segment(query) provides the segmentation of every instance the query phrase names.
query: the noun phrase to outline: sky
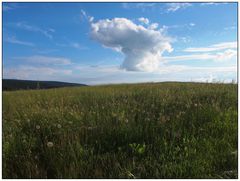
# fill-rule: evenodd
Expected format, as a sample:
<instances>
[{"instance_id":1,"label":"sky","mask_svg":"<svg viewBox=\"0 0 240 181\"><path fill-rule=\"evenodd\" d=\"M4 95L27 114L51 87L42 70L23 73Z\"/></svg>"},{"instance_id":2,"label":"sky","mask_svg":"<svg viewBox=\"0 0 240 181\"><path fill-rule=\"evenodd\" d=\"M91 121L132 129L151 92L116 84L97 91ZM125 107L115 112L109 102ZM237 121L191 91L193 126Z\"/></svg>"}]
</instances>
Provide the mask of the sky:
<instances>
[{"instance_id":1,"label":"sky","mask_svg":"<svg viewBox=\"0 0 240 181\"><path fill-rule=\"evenodd\" d=\"M34 80L46 80L82 83L90 85L116 83L160 82L164 81L223 82L237 81L237 3L155 3L56 3L20 3L6 2L2 6L3 56L3 78Z\"/></svg>"}]
</instances>

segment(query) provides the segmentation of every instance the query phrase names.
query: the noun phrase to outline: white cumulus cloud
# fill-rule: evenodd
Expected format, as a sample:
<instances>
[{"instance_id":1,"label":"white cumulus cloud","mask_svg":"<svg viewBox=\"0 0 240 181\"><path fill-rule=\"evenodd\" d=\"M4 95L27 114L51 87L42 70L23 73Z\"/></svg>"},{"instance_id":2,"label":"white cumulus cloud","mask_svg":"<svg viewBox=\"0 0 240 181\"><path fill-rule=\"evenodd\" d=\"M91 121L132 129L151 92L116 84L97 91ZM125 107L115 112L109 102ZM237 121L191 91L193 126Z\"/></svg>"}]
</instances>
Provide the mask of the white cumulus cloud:
<instances>
[{"instance_id":1,"label":"white cumulus cloud","mask_svg":"<svg viewBox=\"0 0 240 181\"><path fill-rule=\"evenodd\" d=\"M147 28L154 30L158 28L158 23L153 23Z\"/></svg>"},{"instance_id":2,"label":"white cumulus cloud","mask_svg":"<svg viewBox=\"0 0 240 181\"><path fill-rule=\"evenodd\" d=\"M189 3L184 3L180 2L182 3L167 3L167 12L174 12L180 9L184 9L188 7L193 6Z\"/></svg>"},{"instance_id":3,"label":"white cumulus cloud","mask_svg":"<svg viewBox=\"0 0 240 181\"><path fill-rule=\"evenodd\" d=\"M147 25L149 24L149 22L148 18L140 17L142 18L137 19L142 23L143 23Z\"/></svg>"},{"instance_id":4,"label":"white cumulus cloud","mask_svg":"<svg viewBox=\"0 0 240 181\"><path fill-rule=\"evenodd\" d=\"M170 43L171 39L165 35L162 34L160 30L159 31L151 29L146 28L141 25L137 25L130 20L125 18L115 18L111 20L107 19L100 20L96 22L91 22L91 37L100 43L105 47L111 48L116 51L121 52L125 55L124 61L121 66L124 69L131 71L148 71L150 72L158 69L160 60L162 59L162 53L166 51L170 52L173 50Z\"/></svg>"}]
</instances>

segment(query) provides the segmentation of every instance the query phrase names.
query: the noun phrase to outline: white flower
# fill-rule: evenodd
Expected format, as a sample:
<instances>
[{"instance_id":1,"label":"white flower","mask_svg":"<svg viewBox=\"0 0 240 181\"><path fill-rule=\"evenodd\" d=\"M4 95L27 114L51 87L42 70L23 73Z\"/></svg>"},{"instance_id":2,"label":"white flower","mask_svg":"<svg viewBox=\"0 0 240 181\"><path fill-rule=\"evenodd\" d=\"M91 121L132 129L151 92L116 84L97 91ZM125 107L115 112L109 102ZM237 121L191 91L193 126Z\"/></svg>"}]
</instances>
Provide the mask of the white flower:
<instances>
[{"instance_id":1,"label":"white flower","mask_svg":"<svg viewBox=\"0 0 240 181\"><path fill-rule=\"evenodd\" d=\"M47 145L49 147L53 147L54 143L53 145L53 142L48 142Z\"/></svg>"},{"instance_id":2,"label":"white flower","mask_svg":"<svg viewBox=\"0 0 240 181\"><path fill-rule=\"evenodd\" d=\"M36 129L40 129L40 125L36 125Z\"/></svg>"},{"instance_id":3,"label":"white flower","mask_svg":"<svg viewBox=\"0 0 240 181\"><path fill-rule=\"evenodd\" d=\"M59 124L57 124L57 128L61 129L59 128L63 127Z\"/></svg>"}]
</instances>

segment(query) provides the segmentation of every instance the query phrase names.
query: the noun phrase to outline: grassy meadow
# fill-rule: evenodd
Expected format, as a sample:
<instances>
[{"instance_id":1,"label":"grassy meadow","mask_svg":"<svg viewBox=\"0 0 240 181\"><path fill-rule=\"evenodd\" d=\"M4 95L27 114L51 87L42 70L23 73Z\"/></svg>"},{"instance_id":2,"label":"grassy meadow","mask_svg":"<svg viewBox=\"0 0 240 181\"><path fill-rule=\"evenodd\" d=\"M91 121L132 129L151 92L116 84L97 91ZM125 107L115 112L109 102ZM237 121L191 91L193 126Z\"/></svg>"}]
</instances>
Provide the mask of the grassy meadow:
<instances>
[{"instance_id":1,"label":"grassy meadow","mask_svg":"<svg viewBox=\"0 0 240 181\"><path fill-rule=\"evenodd\" d=\"M145 84L128 84L51 89L47 90L34 90L3 92L3 132L2 136L3 142L2 148L3 156L2 166L3 178L238 178L237 170L238 166L237 157L238 135L237 84L165 83L147 83Z\"/></svg>"}]
</instances>

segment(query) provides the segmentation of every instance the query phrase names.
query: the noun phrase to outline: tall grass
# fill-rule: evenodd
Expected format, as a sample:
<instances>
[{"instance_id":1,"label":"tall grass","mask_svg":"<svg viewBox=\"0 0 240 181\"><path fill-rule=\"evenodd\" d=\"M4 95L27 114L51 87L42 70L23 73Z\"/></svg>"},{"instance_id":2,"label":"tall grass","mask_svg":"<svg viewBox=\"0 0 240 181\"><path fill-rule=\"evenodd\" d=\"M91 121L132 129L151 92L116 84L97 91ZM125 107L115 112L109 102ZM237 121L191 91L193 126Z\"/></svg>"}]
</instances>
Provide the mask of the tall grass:
<instances>
[{"instance_id":1,"label":"tall grass","mask_svg":"<svg viewBox=\"0 0 240 181\"><path fill-rule=\"evenodd\" d=\"M237 85L231 84L166 83L153 84L116 85L42 90L3 92L3 178L10 178L237 178L237 146L238 142L237 131Z\"/></svg>"}]
</instances>

